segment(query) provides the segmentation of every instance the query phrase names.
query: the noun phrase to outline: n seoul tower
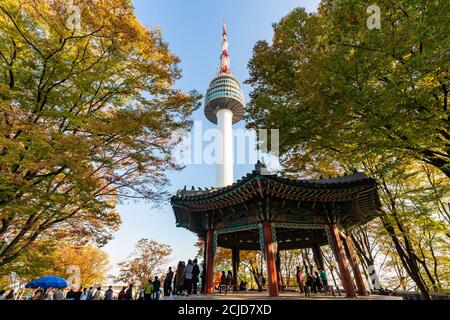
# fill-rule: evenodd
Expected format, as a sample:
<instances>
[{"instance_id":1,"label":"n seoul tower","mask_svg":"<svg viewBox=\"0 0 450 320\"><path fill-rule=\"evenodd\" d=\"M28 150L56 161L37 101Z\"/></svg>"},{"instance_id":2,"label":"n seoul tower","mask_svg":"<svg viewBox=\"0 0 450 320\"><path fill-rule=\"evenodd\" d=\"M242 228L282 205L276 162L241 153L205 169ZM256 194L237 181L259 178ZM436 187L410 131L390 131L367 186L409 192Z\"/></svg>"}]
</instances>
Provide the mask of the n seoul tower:
<instances>
[{"instance_id":1,"label":"n seoul tower","mask_svg":"<svg viewBox=\"0 0 450 320\"><path fill-rule=\"evenodd\" d=\"M224 22L223 29L223 38L220 69L219 73L211 82L207 91L205 99L205 108L204 110L206 118L213 123L217 124L218 134L216 142L216 168L217 172L216 179L216 187L224 187L233 184L233 140L232 125L237 123L243 118L245 107L245 98L239 82L231 73L230 60L228 49L228 35L226 22Z\"/></svg>"}]
</instances>

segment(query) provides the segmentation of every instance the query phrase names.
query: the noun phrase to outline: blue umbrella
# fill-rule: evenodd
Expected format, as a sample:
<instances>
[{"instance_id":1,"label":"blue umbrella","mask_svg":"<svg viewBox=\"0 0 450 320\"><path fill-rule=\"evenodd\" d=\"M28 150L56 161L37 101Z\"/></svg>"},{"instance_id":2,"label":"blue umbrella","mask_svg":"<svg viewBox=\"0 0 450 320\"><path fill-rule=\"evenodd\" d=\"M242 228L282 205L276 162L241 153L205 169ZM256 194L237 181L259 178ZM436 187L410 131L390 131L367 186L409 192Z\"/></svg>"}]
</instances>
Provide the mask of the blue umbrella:
<instances>
[{"instance_id":1,"label":"blue umbrella","mask_svg":"<svg viewBox=\"0 0 450 320\"><path fill-rule=\"evenodd\" d=\"M25 286L26 288L30 288L34 289L39 288L46 289L51 287L52 288L56 288L67 287L69 286L69 282L68 282L64 279L60 277L54 276L47 276L32 281Z\"/></svg>"}]
</instances>

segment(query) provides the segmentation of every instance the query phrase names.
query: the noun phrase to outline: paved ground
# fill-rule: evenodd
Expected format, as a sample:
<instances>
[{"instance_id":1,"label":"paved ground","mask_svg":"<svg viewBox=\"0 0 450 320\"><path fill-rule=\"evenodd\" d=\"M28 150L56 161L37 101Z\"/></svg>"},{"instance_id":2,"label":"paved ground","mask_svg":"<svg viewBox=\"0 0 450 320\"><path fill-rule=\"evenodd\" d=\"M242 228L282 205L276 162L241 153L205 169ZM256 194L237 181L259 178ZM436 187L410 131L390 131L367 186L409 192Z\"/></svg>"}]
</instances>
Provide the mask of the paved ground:
<instances>
[{"instance_id":1,"label":"paved ground","mask_svg":"<svg viewBox=\"0 0 450 320\"><path fill-rule=\"evenodd\" d=\"M338 296L334 297L329 295L330 296L320 295L311 295L311 298L306 298L298 293L292 292L285 292L281 293L279 297L275 298L268 297L268 292L246 292L242 293L240 292L238 293L230 293L226 295L222 294L206 295L192 295L188 297L179 296L161 297L161 300L402 300L401 297L372 295L370 296L359 296L356 298L349 299L344 296Z\"/></svg>"}]
</instances>

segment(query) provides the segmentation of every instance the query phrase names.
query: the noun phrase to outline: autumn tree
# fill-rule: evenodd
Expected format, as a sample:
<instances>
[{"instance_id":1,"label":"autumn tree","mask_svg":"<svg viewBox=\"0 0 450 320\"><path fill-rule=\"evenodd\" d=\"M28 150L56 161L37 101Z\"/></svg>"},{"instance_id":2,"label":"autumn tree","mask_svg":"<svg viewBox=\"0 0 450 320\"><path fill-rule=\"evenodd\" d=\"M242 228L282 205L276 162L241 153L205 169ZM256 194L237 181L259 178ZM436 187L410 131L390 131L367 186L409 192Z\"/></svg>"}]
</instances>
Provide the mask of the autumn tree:
<instances>
[{"instance_id":1,"label":"autumn tree","mask_svg":"<svg viewBox=\"0 0 450 320\"><path fill-rule=\"evenodd\" d=\"M168 259L172 251L171 247L167 245L159 243L153 240L141 239L135 246L135 251L129 256L127 260L119 263L120 273L116 280L128 283L136 283L141 286L143 286L151 279L155 276L159 276L164 273L164 269L169 261Z\"/></svg>"},{"instance_id":2,"label":"autumn tree","mask_svg":"<svg viewBox=\"0 0 450 320\"><path fill-rule=\"evenodd\" d=\"M23 285L34 279L47 275L46 271L52 268L54 264L53 254L56 248L54 240L45 239L41 239L36 241L14 261L0 268L0 288L7 289L11 286L11 278L12 276Z\"/></svg>"},{"instance_id":3,"label":"autumn tree","mask_svg":"<svg viewBox=\"0 0 450 320\"><path fill-rule=\"evenodd\" d=\"M109 268L109 258L107 253L96 247L90 244L79 246L67 243L57 244L57 248L52 255L52 259L53 263L51 268L48 268L45 272L46 274L57 275L69 280L73 286L78 286L89 287L99 283L103 283L106 279Z\"/></svg>"},{"instance_id":4,"label":"autumn tree","mask_svg":"<svg viewBox=\"0 0 450 320\"><path fill-rule=\"evenodd\" d=\"M251 273L253 280L257 287L258 291L262 291L264 285L262 279L265 273L265 267L264 254L260 251L240 251L240 262L243 268L245 273Z\"/></svg>"},{"instance_id":5,"label":"autumn tree","mask_svg":"<svg viewBox=\"0 0 450 320\"><path fill-rule=\"evenodd\" d=\"M80 244L92 241L101 245L107 242L120 223L120 218L115 208L117 202L128 199L143 199L157 204L166 197L164 189L167 183L164 171L180 169L173 161L171 152L178 141L171 139L174 130L190 128L190 114L198 107L198 95L194 93L187 94L173 88L173 84L180 76L179 59L170 52L158 29L147 30L136 18L130 0L74 1L75 11L63 0L3 0L0 6L0 267L10 263L26 250L43 235L67 235Z\"/></svg>"},{"instance_id":6,"label":"autumn tree","mask_svg":"<svg viewBox=\"0 0 450 320\"><path fill-rule=\"evenodd\" d=\"M390 243L370 244L358 251L361 255L364 249L377 250L396 265L399 275L406 273L425 298L431 298L430 291L441 287L436 278L442 278L448 267L446 259L440 259L449 248L447 215L448 211L450 147L450 114L448 108L448 24L445 19L450 3L443 1L421 3L381 1L377 3L381 9L381 30L367 28L367 3L363 1L322 1L317 14L307 14L304 9L295 9L274 26L274 37L271 44L261 40L255 46L253 56L249 64L250 76L248 83L253 86L247 117L250 127L280 128L280 149L286 175L317 177L324 175L350 174L356 170L363 170L378 180L385 216L380 222L382 226L370 238L388 237ZM366 263L375 257L366 255ZM398 259L390 259L394 251Z\"/></svg>"},{"instance_id":7,"label":"autumn tree","mask_svg":"<svg viewBox=\"0 0 450 320\"><path fill-rule=\"evenodd\" d=\"M79 246L75 244L62 241L57 242L53 239L40 239L36 241L16 259L11 263L0 269L0 283L4 285L9 282L7 278L13 273L24 284L34 279L50 275L56 275L68 280L75 286L89 286L103 282L106 278L106 274L109 268L109 262L108 255L96 246L89 244Z\"/></svg>"},{"instance_id":8,"label":"autumn tree","mask_svg":"<svg viewBox=\"0 0 450 320\"><path fill-rule=\"evenodd\" d=\"M291 287L297 287L296 276L296 267L301 266L302 262L302 258L301 249L296 249L294 250L280 250L280 262L282 278L282 283L285 288Z\"/></svg>"},{"instance_id":9,"label":"autumn tree","mask_svg":"<svg viewBox=\"0 0 450 320\"><path fill-rule=\"evenodd\" d=\"M444 0L422 3L407 1L377 1L381 11L381 29L371 29L367 27L367 1L330 1L326 0L321 3L318 14L307 14L304 9L295 9L274 26L275 33L272 44L260 40L254 47L254 54L249 64L250 78L247 82L253 86L247 117L251 127L280 128L280 146L282 153L294 151L308 157L313 150L329 150L343 154L352 153L364 157L366 152L381 155L388 151L400 157L406 156L436 167L450 178L450 111L448 107L449 69L449 27L448 20L449 2Z\"/></svg>"}]
</instances>

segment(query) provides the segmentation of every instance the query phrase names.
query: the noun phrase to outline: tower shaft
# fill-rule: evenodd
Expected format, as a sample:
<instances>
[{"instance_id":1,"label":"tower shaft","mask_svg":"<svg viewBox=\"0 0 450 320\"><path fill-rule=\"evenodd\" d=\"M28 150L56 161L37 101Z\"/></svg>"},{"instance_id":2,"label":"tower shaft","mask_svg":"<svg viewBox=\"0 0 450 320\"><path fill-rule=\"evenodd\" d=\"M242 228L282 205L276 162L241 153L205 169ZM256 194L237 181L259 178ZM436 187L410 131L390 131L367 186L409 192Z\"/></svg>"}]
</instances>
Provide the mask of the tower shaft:
<instances>
[{"instance_id":1,"label":"tower shaft","mask_svg":"<svg viewBox=\"0 0 450 320\"><path fill-rule=\"evenodd\" d=\"M216 187L224 187L233 184L234 179L233 174L233 141L232 124L233 114L230 110L226 109L222 109L217 112L218 128L218 136L216 142L216 157L217 161L216 168Z\"/></svg>"}]
</instances>

